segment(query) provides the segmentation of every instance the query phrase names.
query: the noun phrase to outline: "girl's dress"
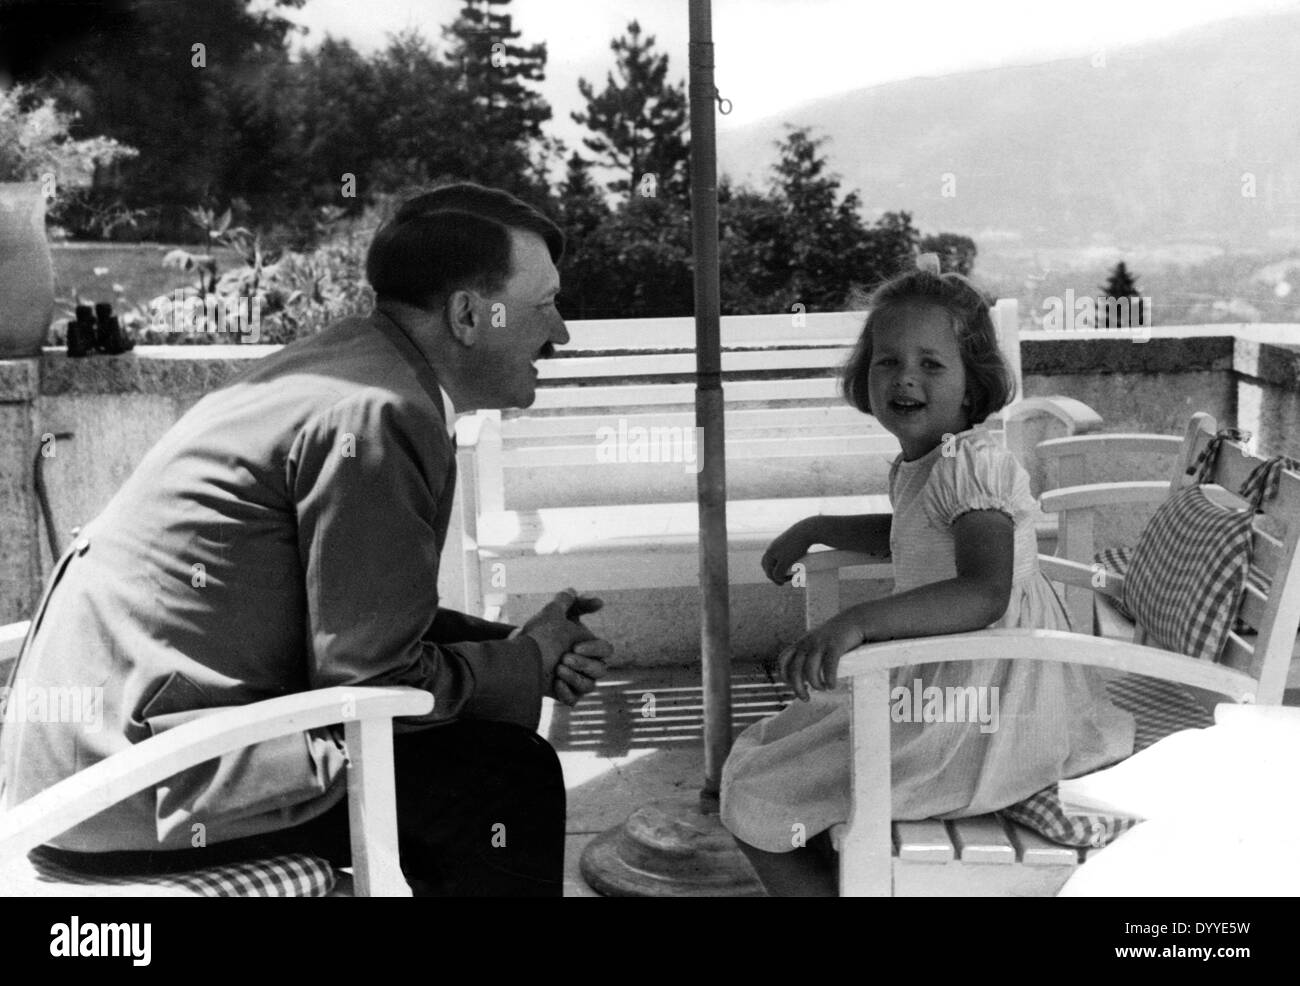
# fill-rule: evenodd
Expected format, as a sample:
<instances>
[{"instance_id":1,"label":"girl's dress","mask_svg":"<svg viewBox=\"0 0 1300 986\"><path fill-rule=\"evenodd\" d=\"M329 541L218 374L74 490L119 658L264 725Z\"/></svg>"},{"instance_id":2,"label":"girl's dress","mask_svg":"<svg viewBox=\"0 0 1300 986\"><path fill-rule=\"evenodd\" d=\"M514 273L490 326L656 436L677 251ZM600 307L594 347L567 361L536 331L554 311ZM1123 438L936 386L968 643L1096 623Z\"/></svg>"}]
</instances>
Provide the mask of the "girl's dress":
<instances>
[{"instance_id":1,"label":"girl's dress","mask_svg":"<svg viewBox=\"0 0 1300 986\"><path fill-rule=\"evenodd\" d=\"M891 698L906 697L891 709L893 819L960 818L1000 810L1064 778L1095 770L1132 753L1133 719L1110 703L1094 669L1051 662L988 660L899 667L892 673ZM1070 629L1065 610L1047 578L1038 570L1035 507L1026 472L986 429L963 431L944 457L942 444L913 462L895 459L890 471L890 497L894 512L890 540L896 593L956 577L953 520L969 510L996 509L1008 514L1016 524L1013 584L1005 616L990 627ZM764 851L783 852L849 817L849 715L846 687L831 692L813 692L810 702L794 700L784 711L747 729L737 740L723 770L721 815L724 825L741 840ZM930 699L929 687L977 688L964 696L982 696L984 716L955 705L946 718L966 721L909 721L936 717L912 693Z\"/></svg>"}]
</instances>

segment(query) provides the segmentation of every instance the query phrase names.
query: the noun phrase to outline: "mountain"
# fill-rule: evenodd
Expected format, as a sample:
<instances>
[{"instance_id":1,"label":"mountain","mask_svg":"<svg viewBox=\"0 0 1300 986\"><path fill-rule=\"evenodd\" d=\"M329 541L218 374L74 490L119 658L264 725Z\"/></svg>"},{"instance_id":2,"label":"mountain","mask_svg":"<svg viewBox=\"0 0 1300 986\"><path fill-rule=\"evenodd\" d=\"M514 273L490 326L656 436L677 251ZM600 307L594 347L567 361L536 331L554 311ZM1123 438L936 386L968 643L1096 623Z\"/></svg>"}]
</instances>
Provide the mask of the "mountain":
<instances>
[{"instance_id":1,"label":"mountain","mask_svg":"<svg viewBox=\"0 0 1300 986\"><path fill-rule=\"evenodd\" d=\"M720 171L762 186L786 121L832 138L823 149L847 189L859 188L867 216L905 208L922 230L966 233L980 244L1037 245L1200 242L1239 247L1300 242L1300 9L1217 22L1166 39L1072 59L919 78L843 93L719 135Z\"/></svg>"}]
</instances>

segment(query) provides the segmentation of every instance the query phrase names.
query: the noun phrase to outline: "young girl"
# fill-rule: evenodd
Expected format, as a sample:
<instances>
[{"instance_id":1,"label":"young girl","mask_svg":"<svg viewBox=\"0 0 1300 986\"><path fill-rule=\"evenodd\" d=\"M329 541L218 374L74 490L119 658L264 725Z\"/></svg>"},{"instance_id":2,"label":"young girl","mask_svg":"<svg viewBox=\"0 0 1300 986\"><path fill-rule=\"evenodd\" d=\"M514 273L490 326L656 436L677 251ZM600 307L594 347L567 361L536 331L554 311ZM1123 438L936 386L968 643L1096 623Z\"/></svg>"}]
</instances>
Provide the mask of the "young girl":
<instances>
[{"instance_id":1,"label":"young girl","mask_svg":"<svg viewBox=\"0 0 1300 986\"><path fill-rule=\"evenodd\" d=\"M1069 630L1067 616L1051 585L1038 569L1032 498L1024 468L978 424L1010 401L1013 388L984 299L964 277L915 271L884 284L871 299L869 317L842 379L846 399L898 437L903 451L889 473L893 517L810 516L773 541L762 561L769 578L780 584L790 579L789 568L815 544L893 556L894 594L847 609L781 652L778 667L801 701L746 730L737 740L723 771L722 817L772 895L836 894L838 877L827 830L847 818L849 806L849 714L845 690L834 691L838 658L865 642L975 631L992 626ZM990 660L919 665L895 670L890 686L905 688L910 711L916 690L974 687L989 716L966 714L963 722L915 722L912 715L892 715L893 819L909 820L977 815L1007 807L1062 779L1094 770L1132 753L1133 719L1111 705L1092 670L1055 663Z\"/></svg>"}]
</instances>

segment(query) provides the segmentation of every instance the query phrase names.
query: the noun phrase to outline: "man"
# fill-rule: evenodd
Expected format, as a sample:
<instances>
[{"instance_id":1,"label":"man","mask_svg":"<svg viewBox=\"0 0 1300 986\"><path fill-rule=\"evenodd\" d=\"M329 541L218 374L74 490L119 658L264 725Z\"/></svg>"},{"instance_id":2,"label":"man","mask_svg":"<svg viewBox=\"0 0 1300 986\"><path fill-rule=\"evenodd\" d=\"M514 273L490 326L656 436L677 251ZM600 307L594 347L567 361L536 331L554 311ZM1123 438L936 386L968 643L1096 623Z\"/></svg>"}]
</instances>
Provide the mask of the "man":
<instances>
[{"instance_id":1,"label":"man","mask_svg":"<svg viewBox=\"0 0 1300 986\"><path fill-rule=\"evenodd\" d=\"M417 893L551 895L560 893L565 809L563 781L555 753L535 731L544 694L571 704L593 689L613 651L577 621L601 603L566 590L519 630L439 608L436 583L455 487L453 411L528 406L535 400L536 362L569 338L555 305L562 236L552 222L510 195L472 185L452 185L408 201L372 242L366 268L378 302L369 317L344 320L263 360L237 380L200 401L167 433L57 566L17 672L29 686L103 686L102 726L13 722L2 736L11 805L117 751L221 707L335 685L412 685L435 694L432 713L395 724L395 761L402 865ZM70 830L52 843L63 862L116 871L191 866L286 849L311 850L346 864L349 849L340 732L323 730L268 743L193 769Z\"/></svg>"}]
</instances>

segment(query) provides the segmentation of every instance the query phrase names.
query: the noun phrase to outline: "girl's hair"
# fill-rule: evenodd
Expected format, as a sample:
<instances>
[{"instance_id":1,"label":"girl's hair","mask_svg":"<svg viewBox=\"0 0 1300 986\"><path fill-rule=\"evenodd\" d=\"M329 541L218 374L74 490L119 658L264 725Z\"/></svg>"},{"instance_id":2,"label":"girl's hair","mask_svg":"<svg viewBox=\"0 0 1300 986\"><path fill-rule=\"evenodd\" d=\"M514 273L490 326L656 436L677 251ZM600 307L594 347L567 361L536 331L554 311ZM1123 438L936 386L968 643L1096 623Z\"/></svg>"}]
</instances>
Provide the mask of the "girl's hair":
<instances>
[{"instance_id":1,"label":"girl's hair","mask_svg":"<svg viewBox=\"0 0 1300 986\"><path fill-rule=\"evenodd\" d=\"M926 270L915 270L898 276L882 284L865 300L869 311L861 336L842 373L842 391L847 401L865 413L872 413L868 393L868 375L871 364L873 330L902 304L923 303L943 308L952 317L966 376L967 393L970 399L970 424L978 424L1010 402L1015 393L1015 382L999 348L995 329L988 310L989 301L969 280L955 272L939 275ZM854 300L854 307L861 305L863 298L860 294Z\"/></svg>"}]
</instances>

